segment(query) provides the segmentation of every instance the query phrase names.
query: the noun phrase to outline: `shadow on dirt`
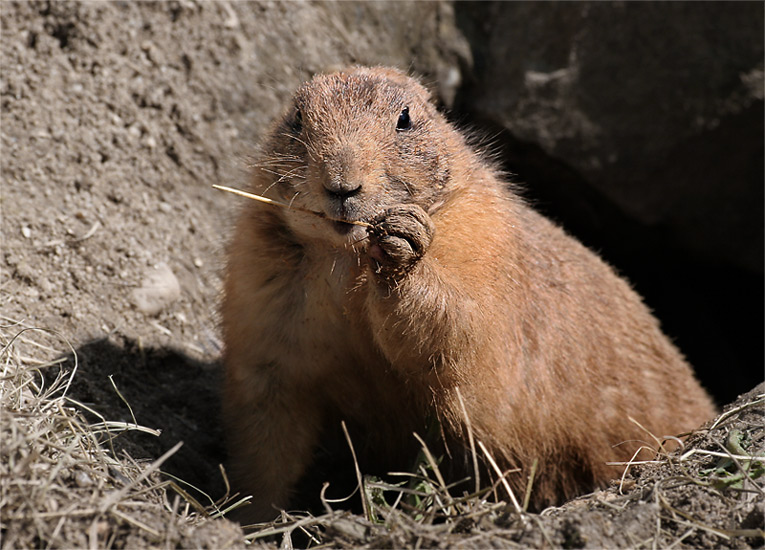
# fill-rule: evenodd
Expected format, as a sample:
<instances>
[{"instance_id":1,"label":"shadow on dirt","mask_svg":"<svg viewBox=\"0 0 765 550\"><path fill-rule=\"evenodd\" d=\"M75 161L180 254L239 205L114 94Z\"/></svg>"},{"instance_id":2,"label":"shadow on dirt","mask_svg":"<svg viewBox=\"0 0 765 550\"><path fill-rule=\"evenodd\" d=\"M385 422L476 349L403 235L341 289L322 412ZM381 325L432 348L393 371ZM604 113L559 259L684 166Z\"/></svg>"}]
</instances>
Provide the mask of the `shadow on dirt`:
<instances>
[{"instance_id":1,"label":"shadow on dirt","mask_svg":"<svg viewBox=\"0 0 765 550\"><path fill-rule=\"evenodd\" d=\"M126 453L135 460L153 462L182 440L183 446L162 465L161 470L199 489L216 501L226 494L226 486L218 465L226 463L225 441L220 409L223 368L220 362L199 361L177 350L166 348L143 348L134 340L103 339L91 342L76 349L78 368L67 395L103 417L99 417L83 407L79 408L90 423L97 423L103 420L132 423L134 417L139 426L161 431L160 437L137 431L124 432L113 440L114 453L121 458ZM362 513L361 502L355 489L357 483L352 455L339 423L323 431L309 471L296 484L292 502L293 509L308 510L317 515L326 511L320 499L321 487L327 482L326 498L335 500L333 507ZM367 435L350 425L351 439L361 446ZM203 506L211 503L208 499L183 485ZM364 472L381 476L387 471L361 465ZM73 365L70 355L68 369Z\"/></svg>"},{"instance_id":2,"label":"shadow on dirt","mask_svg":"<svg viewBox=\"0 0 765 550\"><path fill-rule=\"evenodd\" d=\"M200 489L216 500L225 494L225 484L218 465L225 462L223 434L220 418L220 391L222 371L218 362L207 363L193 359L175 350L163 348L143 348L134 341L125 341L120 345L105 339L88 343L77 349L78 369L67 395L95 411L109 421L133 422L131 411L138 425L162 431L160 437L132 430L114 438L114 450L121 457L125 451L134 459L153 461L182 440L183 446L162 466L162 470ZM96 422L103 420L83 409L87 421ZM210 503L204 497L191 491L203 506Z\"/></svg>"}]
</instances>

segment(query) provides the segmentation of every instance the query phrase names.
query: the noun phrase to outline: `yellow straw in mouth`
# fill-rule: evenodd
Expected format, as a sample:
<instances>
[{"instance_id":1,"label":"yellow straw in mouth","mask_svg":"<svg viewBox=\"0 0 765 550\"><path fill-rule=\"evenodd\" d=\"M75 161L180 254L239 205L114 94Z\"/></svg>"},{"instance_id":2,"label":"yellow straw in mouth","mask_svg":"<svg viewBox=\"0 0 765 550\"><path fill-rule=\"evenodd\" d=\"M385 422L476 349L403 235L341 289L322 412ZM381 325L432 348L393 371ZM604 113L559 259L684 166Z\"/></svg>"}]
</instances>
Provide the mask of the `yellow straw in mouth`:
<instances>
[{"instance_id":1,"label":"yellow straw in mouth","mask_svg":"<svg viewBox=\"0 0 765 550\"><path fill-rule=\"evenodd\" d=\"M300 207L294 206L259 195L247 192L234 188L213 184L212 187L218 189L267 204L310 214L332 221L366 227L371 227L371 224L361 221L339 219L328 216L322 212L318 212Z\"/></svg>"}]
</instances>

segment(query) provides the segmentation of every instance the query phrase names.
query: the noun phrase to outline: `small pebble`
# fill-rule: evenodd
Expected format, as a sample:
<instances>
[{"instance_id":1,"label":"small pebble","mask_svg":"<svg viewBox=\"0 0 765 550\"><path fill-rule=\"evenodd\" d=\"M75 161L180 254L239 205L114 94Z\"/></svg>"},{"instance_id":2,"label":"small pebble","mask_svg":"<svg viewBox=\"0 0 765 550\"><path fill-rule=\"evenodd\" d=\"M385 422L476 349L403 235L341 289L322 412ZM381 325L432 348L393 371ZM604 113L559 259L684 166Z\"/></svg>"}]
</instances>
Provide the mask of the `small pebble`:
<instances>
[{"instance_id":1,"label":"small pebble","mask_svg":"<svg viewBox=\"0 0 765 550\"><path fill-rule=\"evenodd\" d=\"M181 292L180 285L177 278L169 267L165 263L161 263L156 266L147 270L144 274L141 286L132 292L132 301L138 310L148 315L156 315L180 298Z\"/></svg>"},{"instance_id":2,"label":"small pebble","mask_svg":"<svg viewBox=\"0 0 765 550\"><path fill-rule=\"evenodd\" d=\"M27 261L22 259L15 263L15 272L17 277L24 280L31 282L35 280L35 272Z\"/></svg>"},{"instance_id":3,"label":"small pebble","mask_svg":"<svg viewBox=\"0 0 765 550\"><path fill-rule=\"evenodd\" d=\"M31 231L30 227L25 225L21 227L21 232L23 237L27 239L31 237Z\"/></svg>"},{"instance_id":4,"label":"small pebble","mask_svg":"<svg viewBox=\"0 0 765 550\"><path fill-rule=\"evenodd\" d=\"M79 487L87 487L93 484L92 478L86 473L82 471L77 471L74 476L76 485Z\"/></svg>"}]
</instances>

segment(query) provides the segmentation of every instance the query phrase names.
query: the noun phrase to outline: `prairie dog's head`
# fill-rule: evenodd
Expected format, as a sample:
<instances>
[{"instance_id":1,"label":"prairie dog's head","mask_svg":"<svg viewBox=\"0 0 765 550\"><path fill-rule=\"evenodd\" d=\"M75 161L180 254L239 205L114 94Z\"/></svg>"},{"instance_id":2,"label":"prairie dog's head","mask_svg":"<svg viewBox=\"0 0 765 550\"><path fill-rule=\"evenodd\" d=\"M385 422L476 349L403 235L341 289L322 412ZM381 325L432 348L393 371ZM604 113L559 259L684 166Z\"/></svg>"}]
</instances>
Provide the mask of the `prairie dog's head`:
<instances>
[{"instance_id":1,"label":"prairie dog's head","mask_svg":"<svg viewBox=\"0 0 765 550\"><path fill-rule=\"evenodd\" d=\"M259 192L303 208L323 213L334 219L366 221L393 205L416 203L427 211L439 203L448 191L450 180L450 164L460 138L431 103L428 91L415 80L396 70L384 68L355 68L347 71L317 76L300 87L296 92L289 107L265 143L261 159L256 165L255 185ZM334 222L288 210L283 214L292 230L298 235L339 245L357 241L364 236L364 227Z\"/></svg>"}]
</instances>

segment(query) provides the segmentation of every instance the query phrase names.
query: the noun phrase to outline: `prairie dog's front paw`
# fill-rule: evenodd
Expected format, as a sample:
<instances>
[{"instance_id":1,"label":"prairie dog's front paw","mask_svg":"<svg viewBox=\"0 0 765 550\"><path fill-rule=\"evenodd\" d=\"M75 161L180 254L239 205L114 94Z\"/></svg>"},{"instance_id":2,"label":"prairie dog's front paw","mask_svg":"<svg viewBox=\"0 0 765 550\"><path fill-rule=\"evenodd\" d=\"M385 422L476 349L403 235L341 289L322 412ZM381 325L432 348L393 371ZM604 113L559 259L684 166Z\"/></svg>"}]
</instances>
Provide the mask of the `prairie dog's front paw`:
<instances>
[{"instance_id":1,"label":"prairie dog's front paw","mask_svg":"<svg viewBox=\"0 0 765 550\"><path fill-rule=\"evenodd\" d=\"M429 215L418 205L407 204L390 208L375 217L371 222L371 226L368 230L369 236L369 243L368 254L373 271L383 280L389 282L398 280L408 273L411 268L420 260L430 246L435 230L433 222Z\"/></svg>"}]
</instances>

